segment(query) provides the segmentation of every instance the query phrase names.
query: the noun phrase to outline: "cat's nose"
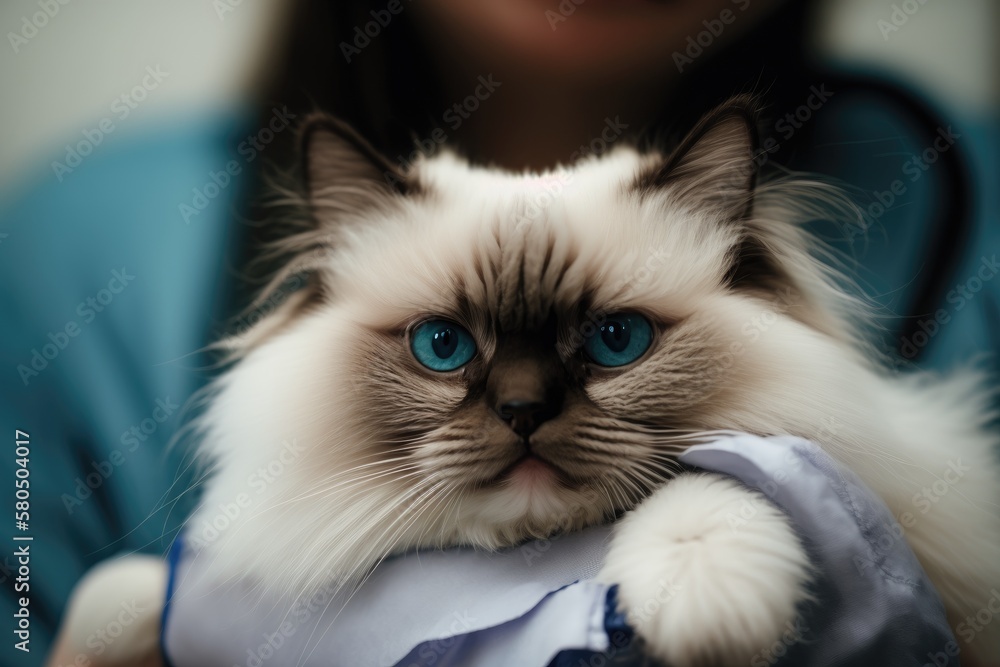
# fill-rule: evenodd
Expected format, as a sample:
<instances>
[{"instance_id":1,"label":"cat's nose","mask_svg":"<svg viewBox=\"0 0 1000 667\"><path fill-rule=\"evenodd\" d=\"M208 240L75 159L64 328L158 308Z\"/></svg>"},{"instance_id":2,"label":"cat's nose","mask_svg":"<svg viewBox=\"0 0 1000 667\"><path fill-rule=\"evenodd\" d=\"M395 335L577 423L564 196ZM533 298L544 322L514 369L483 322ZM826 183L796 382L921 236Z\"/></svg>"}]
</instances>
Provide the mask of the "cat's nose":
<instances>
[{"instance_id":1,"label":"cat's nose","mask_svg":"<svg viewBox=\"0 0 1000 667\"><path fill-rule=\"evenodd\" d=\"M486 381L484 398L487 406L519 436L526 439L544 423L557 417L562 408L565 389L565 372L554 347L554 336L536 332L506 334L499 340Z\"/></svg>"},{"instance_id":2,"label":"cat's nose","mask_svg":"<svg viewBox=\"0 0 1000 667\"><path fill-rule=\"evenodd\" d=\"M516 433L525 439L534 432L540 424L552 417L554 413L549 405L542 401L512 399L505 402L497 407L497 413L511 428Z\"/></svg>"}]
</instances>

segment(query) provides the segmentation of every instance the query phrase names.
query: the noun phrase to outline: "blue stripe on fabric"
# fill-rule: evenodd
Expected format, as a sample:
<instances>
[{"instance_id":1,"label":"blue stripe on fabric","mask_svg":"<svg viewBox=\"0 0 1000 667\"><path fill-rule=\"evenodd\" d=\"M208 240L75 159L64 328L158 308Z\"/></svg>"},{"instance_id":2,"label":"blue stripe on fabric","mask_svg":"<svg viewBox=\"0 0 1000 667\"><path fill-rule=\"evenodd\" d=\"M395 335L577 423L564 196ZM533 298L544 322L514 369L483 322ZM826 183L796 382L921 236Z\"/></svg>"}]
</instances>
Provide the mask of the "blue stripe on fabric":
<instances>
[{"instance_id":1,"label":"blue stripe on fabric","mask_svg":"<svg viewBox=\"0 0 1000 667\"><path fill-rule=\"evenodd\" d=\"M624 613L617 610L617 585L609 588L605 600L604 628L609 640L609 648L603 652L577 649L560 651L547 667L642 667L649 664L648 659L643 656L634 642L635 636L634 630L628 625Z\"/></svg>"},{"instance_id":2,"label":"blue stripe on fabric","mask_svg":"<svg viewBox=\"0 0 1000 667\"><path fill-rule=\"evenodd\" d=\"M171 601L175 588L176 573L183 549L183 534L178 534L173 543L167 556L168 574L168 580L161 620L159 646L164 667L175 667L168 655L166 647L166 631L168 619L171 608Z\"/></svg>"}]
</instances>

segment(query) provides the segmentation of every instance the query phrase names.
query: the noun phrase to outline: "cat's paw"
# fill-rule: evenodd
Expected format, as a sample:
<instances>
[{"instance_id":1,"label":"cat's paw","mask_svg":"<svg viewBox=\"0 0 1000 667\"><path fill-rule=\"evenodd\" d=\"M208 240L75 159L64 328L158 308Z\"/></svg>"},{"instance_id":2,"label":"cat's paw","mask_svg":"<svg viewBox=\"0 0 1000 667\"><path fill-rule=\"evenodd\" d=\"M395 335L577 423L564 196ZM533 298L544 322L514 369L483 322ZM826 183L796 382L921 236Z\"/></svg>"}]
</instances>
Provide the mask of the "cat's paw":
<instances>
[{"instance_id":1,"label":"cat's paw","mask_svg":"<svg viewBox=\"0 0 1000 667\"><path fill-rule=\"evenodd\" d=\"M702 665L748 665L754 656L772 647L787 632L798 605L808 597L805 589L811 570L809 560L787 517L762 495L727 477L712 475L683 475L665 485L617 523L605 564L598 579L618 585L619 606L646 645L647 652L675 667Z\"/></svg>"}]
</instances>

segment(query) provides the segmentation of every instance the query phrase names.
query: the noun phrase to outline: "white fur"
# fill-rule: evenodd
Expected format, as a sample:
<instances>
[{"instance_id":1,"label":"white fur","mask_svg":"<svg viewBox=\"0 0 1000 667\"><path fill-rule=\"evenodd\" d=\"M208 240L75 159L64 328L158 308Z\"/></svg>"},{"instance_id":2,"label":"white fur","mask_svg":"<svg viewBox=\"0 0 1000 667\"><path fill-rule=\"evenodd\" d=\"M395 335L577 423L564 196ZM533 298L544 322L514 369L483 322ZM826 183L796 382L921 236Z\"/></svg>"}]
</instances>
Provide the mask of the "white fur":
<instances>
[{"instance_id":1,"label":"white fur","mask_svg":"<svg viewBox=\"0 0 1000 667\"><path fill-rule=\"evenodd\" d=\"M161 559L148 556L133 556L117 560L104 562L90 571L78 585L68 604L66 616L52 660L53 665L87 664L96 667L154 667L161 664L159 639L163 605L167 583L167 566Z\"/></svg>"},{"instance_id":2,"label":"white fur","mask_svg":"<svg viewBox=\"0 0 1000 667\"><path fill-rule=\"evenodd\" d=\"M747 665L753 655L772 645L795 614L797 605L806 600L805 586L810 576L810 563L786 516L762 495L720 475L692 475L681 476L652 495L616 525L607 560L597 579L618 585L619 607L626 612L630 624L646 642L648 652L676 667L696 665ZM753 520L735 530L726 517L737 516L747 501L759 509Z\"/></svg>"}]
</instances>

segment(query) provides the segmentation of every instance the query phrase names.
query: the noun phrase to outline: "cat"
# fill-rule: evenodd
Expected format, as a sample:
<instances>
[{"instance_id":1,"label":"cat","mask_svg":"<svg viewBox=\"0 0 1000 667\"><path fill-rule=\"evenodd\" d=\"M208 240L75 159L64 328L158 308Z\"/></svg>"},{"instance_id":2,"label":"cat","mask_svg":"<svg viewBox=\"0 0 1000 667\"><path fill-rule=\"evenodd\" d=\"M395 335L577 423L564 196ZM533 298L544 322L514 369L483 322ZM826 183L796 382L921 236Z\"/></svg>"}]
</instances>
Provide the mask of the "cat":
<instances>
[{"instance_id":1,"label":"cat","mask_svg":"<svg viewBox=\"0 0 1000 667\"><path fill-rule=\"evenodd\" d=\"M741 95L710 111L668 155L623 147L550 173L524 174L471 165L449 151L424 159L403 173L342 122L320 115L307 120L301 132L306 224L281 243L290 260L271 285L305 274L305 284L251 331L226 342L235 363L215 384L201 425L202 453L214 466L200 510L188 523L187 539L208 552L219 580L260 578L273 591L307 593L332 579L354 586L387 555L408 550L461 545L497 549L619 518L601 579L618 584L621 609L635 608L662 582L685 577L682 597L633 622L649 653L674 665L739 664L776 639L807 597L812 565L788 518L760 495L722 476L678 474L677 454L716 430L804 436L861 476L897 516L914 512L916 500L958 462L962 479L904 534L944 601L953 625L980 609L1000 579L997 438L987 430L989 398L977 373L894 375L863 340L869 316L799 223L852 207L833 187L793 175L759 183L755 160L760 109L755 99ZM70 618L101 617L100 599L141 584L154 606L166 576L161 562L131 563L133 575L122 576L121 564L101 569L80 587ZM230 503L268 464L288 460L281 473L259 477L260 491L226 530L212 531L213 508ZM985 660L1000 654L1000 622L984 628L963 653ZM745 530L733 532L719 515L749 499L763 510ZM136 660L146 638L121 643L107 662Z\"/></svg>"}]
</instances>

